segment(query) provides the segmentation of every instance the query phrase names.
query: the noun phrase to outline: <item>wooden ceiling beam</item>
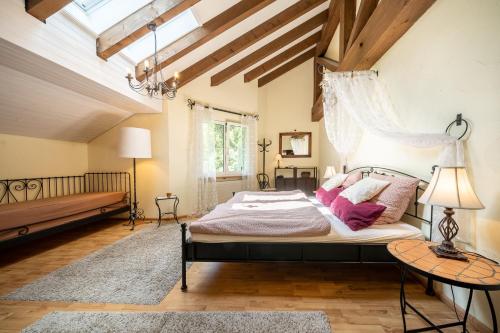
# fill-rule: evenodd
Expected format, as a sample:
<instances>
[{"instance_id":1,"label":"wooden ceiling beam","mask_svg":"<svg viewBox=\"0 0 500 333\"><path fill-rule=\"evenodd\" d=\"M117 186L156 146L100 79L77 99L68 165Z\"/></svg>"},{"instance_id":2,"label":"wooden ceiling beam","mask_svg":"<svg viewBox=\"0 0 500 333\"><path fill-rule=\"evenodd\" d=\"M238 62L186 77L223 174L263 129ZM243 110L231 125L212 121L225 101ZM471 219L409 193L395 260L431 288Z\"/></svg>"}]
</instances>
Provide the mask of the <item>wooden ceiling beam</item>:
<instances>
[{"instance_id":1,"label":"wooden ceiling beam","mask_svg":"<svg viewBox=\"0 0 500 333\"><path fill-rule=\"evenodd\" d=\"M264 8L276 0L241 0L233 6L210 20L198 28L185 35L169 45L158 51L158 59L159 63L156 70L162 69L202 45L209 41L230 28ZM144 63L143 61L136 66L136 77L139 81L144 79ZM147 58L150 64L154 64L154 57L152 56Z\"/></svg>"},{"instance_id":2,"label":"wooden ceiling beam","mask_svg":"<svg viewBox=\"0 0 500 333\"><path fill-rule=\"evenodd\" d=\"M339 62L336 61L326 57L316 57L316 63L326 68L330 71L336 71L339 66Z\"/></svg>"},{"instance_id":3,"label":"wooden ceiling beam","mask_svg":"<svg viewBox=\"0 0 500 333\"><path fill-rule=\"evenodd\" d=\"M294 20L325 2L327 0L301 0L277 14L271 18L222 47L179 73L178 88L190 82L252 45L281 28L290 23ZM170 78L167 82L171 83L174 78Z\"/></svg>"},{"instance_id":4,"label":"wooden ceiling beam","mask_svg":"<svg viewBox=\"0 0 500 333\"><path fill-rule=\"evenodd\" d=\"M377 6L379 0L361 0L357 15L352 28L351 34L349 37L349 41L347 45L347 51L351 47L354 41L362 30L368 20Z\"/></svg>"},{"instance_id":5,"label":"wooden ceiling beam","mask_svg":"<svg viewBox=\"0 0 500 333\"><path fill-rule=\"evenodd\" d=\"M356 15L356 0L341 0L340 11L340 33L339 38L339 55L341 62L348 49L347 46L352 30L354 23Z\"/></svg>"},{"instance_id":6,"label":"wooden ceiling beam","mask_svg":"<svg viewBox=\"0 0 500 333\"><path fill-rule=\"evenodd\" d=\"M414 23L431 7L435 0L381 0L380 2L355 40L337 69L338 71L361 70L369 70L401 36L405 34ZM322 96L320 96L312 108L313 121L318 121L323 117L322 108Z\"/></svg>"},{"instance_id":7,"label":"wooden ceiling beam","mask_svg":"<svg viewBox=\"0 0 500 333\"><path fill-rule=\"evenodd\" d=\"M286 63L258 80L258 87L261 87L272 81L301 64L315 56L315 48L311 48L311 49L303 53L297 57Z\"/></svg>"},{"instance_id":8,"label":"wooden ceiling beam","mask_svg":"<svg viewBox=\"0 0 500 333\"><path fill-rule=\"evenodd\" d=\"M371 68L400 37L424 14L427 9L431 7L435 0L382 0L379 4L354 42L352 46L347 52L339 67L338 71L355 70L366 70Z\"/></svg>"},{"instance_id":9,"label":"wooden ceiling beam","mask_svg":"<svg viewBox=\"0 0 500 333\"><path fill-rule=\"evenodd\" d=\"M317 62L317 57L315 57L313 64L313 82L314 86L313 93L313 104L321 94L321 87L320 85L322 80L322 76L320 72L321 67Z\"/></svg>"},{"instance_id":10,"label":"wooden ceiling beam","mask_svg":"<svg viewBox=\"0 0 500 333\"><path fill-rule=\"evenodd\" d=\"M321 93L320 95L316 100L312 108L311 120L314 122L320 121L323 117L324 116L323 103L323 96Z\"/></svg>"},{"instance_id":11,"label":"wooden ceiling beam","mask_svg":"<svg viewBox=\"0 0 500 333\"><path fill-rule=\"evenodd\" d=\"M60 10L67 5L73 1L69 0L25 0L25 8L28 13L41 21L45 23L46 19Z\"/></svg>"},{"instance_id":12,"label":"wooden ceiling beam","mask_svg":"<svg viewBox=\"0 0 500 333\"><path fill-rule=\"evenodd\" d=\"M257 78L276 67L282 64L286 61L308 49L314 45L318 42L321 35L320 30L318 32L310 36L289 48L276 56L272 58L250 71L244 74L244 82L249 82Z\"/></svg>"},{"instance_id":13,"label":"wooden ceiling beam","mask_svg":"<svg viewBox=\"0 0 500 333\"><path fill-rule=\"evenodd\" d=\"M96 42L97 48L97 55L105 60L150 32L147 26L150 23L154 23L159 26L191 7L201 0L155 0L134 12L99 35Z\"/></svg>"},{"instance_id":14,"label":"wooden ceiling beam","mask_svg":"<svg viewBox=\"0 0 500 333\"><path fill-rule=\"evenodd\" d=\"M216 86L224 82L249 67L257 63L266 57L297 40L299 38L323 24L327 18L328 14L327 9L312 18L280 36L271 42L250 54L250 55L229 66L211 77L211 85Z\"/></svg>"},{"instance_id":15,"label":"wooden ceiling beam","mask_svg":"<svg viewBox=\"0 0 500 333\"><path fill-rule=\"evenodd\" d=\"M328 48L338 26L340 21L340 5L342 0L331 0L330 5L328 11L328 19L324 24L322 30L322 35L320 41L316 47L316 56L323 56L326 52Z\"/></svg>"}]
</instances>

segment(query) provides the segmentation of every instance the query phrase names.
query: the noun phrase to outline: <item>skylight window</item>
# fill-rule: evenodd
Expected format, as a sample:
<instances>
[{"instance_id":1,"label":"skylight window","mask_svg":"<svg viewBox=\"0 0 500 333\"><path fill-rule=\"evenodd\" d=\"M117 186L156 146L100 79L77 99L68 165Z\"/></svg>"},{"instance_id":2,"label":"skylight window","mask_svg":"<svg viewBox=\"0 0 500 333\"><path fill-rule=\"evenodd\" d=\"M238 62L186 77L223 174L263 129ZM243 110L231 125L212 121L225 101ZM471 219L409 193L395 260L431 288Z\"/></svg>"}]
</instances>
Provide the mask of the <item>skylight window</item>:
<instances>
[{"instance_id":1,"label":"skylight window","mask_svg":"<svg viewBox=\"0 0 500 333\"><path fill-rule=\"evenodd\" d=\"M194 15L191 9L188 9L157 28L156 32L157 34L158 50L170 44L200 26L200 24ZM154 53L154 38L152 33L149 34L138 40L122 50L122 53L136 63L140 62Z\"/></svg>"},{"instance_id":2,"label":"skylight window","mask_svg":"<svg viewBox=\"0 0 500 333\"><path fill-rule=\"evenodd\" d=\"M96 8L101 5L103 5L110 0L73 0L73 2L86 12L88 12Z\"/></svg>"},{"instance_id":3,"label":"skylight window","mask_svg":"<svg viewBox=\"0 0 500 333\"><path fill-rule=\"evenodd\" d=\"M151 0L74 0L64 8L66 14L68 14L81 25L96 35L99 35L112 26L149 3ZM168 45L197 28L201 26L191 9L188 9L158 27L156 31L157 35L157 42L158 50ZM149 33L122 50L120 53L127 57L136 64L154 54L154 37L152 33Z\"/></svg>"},{"instance_id":4,"label":"skylight window","mask_svg":"<svg viewBox=\"0 0 500 333\"><path fill-rule=\"evenodd\" d=\"M70 15L83 26L93 32L94 34L98 35L128 16L149 3L152 0L74 0L64 8L65 12Z\"/></svg>"}]
</instances>

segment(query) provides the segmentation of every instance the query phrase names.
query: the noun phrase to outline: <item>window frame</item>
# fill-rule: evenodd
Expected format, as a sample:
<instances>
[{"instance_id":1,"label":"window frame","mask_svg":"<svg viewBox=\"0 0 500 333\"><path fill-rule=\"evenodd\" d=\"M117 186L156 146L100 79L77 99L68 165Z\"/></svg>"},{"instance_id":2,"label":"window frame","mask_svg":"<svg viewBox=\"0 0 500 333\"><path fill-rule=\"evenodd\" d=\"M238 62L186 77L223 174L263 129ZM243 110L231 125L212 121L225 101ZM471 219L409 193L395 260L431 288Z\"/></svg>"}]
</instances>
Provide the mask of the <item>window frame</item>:
<instances>
[{"instance_id":1,"label":"window frame","mask_svg":"<svg viewBox=\"0 0 500 333\"><path fill-rule=\"evenodd\" d=\"M227 121L214 120L214 124L224 125L224 138L223 142L224 146L223 153L223 172L217 172L216 175L217 178L222 178L229 177L227 178L236 177L242 177L242 170L238 171L228 171L228 158L229 152L228 135L228 129L229 125L237 126L242 128L245 126L240 123L235 121L225 120Z\"/></svg>"}]
</instances>

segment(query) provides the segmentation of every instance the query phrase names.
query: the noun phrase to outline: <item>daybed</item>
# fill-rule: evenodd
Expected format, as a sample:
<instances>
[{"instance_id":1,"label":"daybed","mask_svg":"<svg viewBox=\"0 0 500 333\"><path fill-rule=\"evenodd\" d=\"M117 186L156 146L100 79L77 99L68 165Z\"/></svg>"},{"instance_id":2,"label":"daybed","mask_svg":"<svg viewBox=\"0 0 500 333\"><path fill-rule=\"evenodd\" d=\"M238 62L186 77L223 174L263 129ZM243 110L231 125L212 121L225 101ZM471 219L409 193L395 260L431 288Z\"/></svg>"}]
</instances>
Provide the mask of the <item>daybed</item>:
<instances>
[{"instance_id":1,"label":"daybed","mask_svg":"<svg viewBox=\"0 0 500 333\"><path fill-rule=\"evenodd\" d=\"M398 239L425 239L420 229L404 222L387 225L374 225L366 229L358 231L353 231L348 228L316 200L312 200L314 205L331 222L331 230L327 235L307 237L291 237L243 236L209 234L189 232L186 223L181 224L182 238L182 290L187 291L186 274L186 262L267 262L271 261L304 262L368 263L396 263L386 248L388 242ZM432 207L426 213L422 207L416 200L425 189L427 182L421 180L421 185L417 186L414 201L405 214L415 221L420 221L429 225L432 231ZM368 167L353 169L349 172L361 171L364 178L372 173L411 176L397 171L384 168ZM432 293L432 281L428 285L428 293ZM430 216L424 219L423 215Z\"/></svg>"},{"instance_id":2,"label":"daybed","mask_svg":"<svg viewBox=\"0 0 500 333\"><path fill-rule=\"evenodd\" d=\"M109 172L105 173L89 173L79 176L70 176L0 180L0 240L4 246L9 241L29 238L35 235L40 235L42 231L52 231L61 230L63 226L75 225L98 220L130 210L129 198L130 184L130 174L123 172Z\"/></svg>"}]
</instances>

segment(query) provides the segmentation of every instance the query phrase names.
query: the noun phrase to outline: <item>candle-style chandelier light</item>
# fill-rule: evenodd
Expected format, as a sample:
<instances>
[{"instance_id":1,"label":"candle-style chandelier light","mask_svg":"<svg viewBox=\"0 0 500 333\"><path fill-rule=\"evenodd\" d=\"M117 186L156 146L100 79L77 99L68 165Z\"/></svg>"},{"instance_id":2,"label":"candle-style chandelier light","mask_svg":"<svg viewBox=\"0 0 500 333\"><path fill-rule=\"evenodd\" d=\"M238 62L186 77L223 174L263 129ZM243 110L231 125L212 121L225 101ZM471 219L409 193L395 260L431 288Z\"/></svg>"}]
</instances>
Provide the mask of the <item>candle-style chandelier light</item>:
<instances>
[{"instance_id":1,"label":"candle-style chandelier light","mask_svg":"<svg viewBox=\"0 0 500 333\"><path fill-rule=\"evenodd\" d=\"M144 61L143 71L145 75L144 81L138 81L133 78L131 69L129 69L126 77L129 83L130 88L140 94L146 96L150 96L151 98L164 99L165 97L170 100L174 99L177 93L178 73L174 73L174 79L171 85L167 84L163 77L162 71L158 66L157 41L156 30L157 26L154 22L147 25L148 29L153 32L154 38L154 62L153 67L150 67L149 59Z\"/></svg>"}]
</instances>

